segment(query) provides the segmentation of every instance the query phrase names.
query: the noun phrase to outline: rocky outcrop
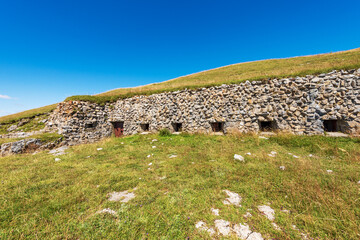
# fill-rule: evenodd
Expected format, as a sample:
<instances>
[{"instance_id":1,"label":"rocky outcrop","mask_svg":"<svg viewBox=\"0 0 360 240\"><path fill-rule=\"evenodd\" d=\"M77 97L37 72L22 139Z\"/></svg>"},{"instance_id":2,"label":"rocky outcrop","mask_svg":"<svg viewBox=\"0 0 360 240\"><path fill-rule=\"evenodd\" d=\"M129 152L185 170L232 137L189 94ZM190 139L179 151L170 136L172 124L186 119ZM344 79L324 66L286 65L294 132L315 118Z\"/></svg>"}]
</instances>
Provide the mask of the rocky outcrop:
<instances>
[{"instance_id":1,"label":"rocky outcrop","mask_svg":"<svg viewBox=\"0 0 360 240\"><path fill-rule=\"evenodd\" d=\"M61 139L51 142L44 142L39 139L29 138L31 139L23 139L18 141L6 143L0 145L0 156L6 156L15 154L28 153L34 152L37 150L53 149L55 147L60 145L61 143Z\"/></svg>"},{"instance_id":2,"label":"rocky outcrop","mask_svg":"<svg viewBox=\"0 0 360 240\"><path fill-rule=\"evenodd\" d=\"M191 90L186 90L156 94L148 96L136 96L131 98L119 100L115 103L102 106L93 103L74 101L60 103L49 119L47 129L57 129L60 134L64 135L66 141L70 144L93 142L103 137L110 136L113 130L112 123L119 122L123 124L123 135L135 134L144 131L156 131L165 128L175 131L181 126L182 131L209 133L215 131L222 131L226 133L231 131L248 132L255 132L267 128L291 132L298 134L322 134L326 128L336 128L336 131L351 132L359 131L360 125L360 69L348 71L334 71L316 76L276 79L265 81L254 81L237 84Z\"/></svg>"}]
</instances>

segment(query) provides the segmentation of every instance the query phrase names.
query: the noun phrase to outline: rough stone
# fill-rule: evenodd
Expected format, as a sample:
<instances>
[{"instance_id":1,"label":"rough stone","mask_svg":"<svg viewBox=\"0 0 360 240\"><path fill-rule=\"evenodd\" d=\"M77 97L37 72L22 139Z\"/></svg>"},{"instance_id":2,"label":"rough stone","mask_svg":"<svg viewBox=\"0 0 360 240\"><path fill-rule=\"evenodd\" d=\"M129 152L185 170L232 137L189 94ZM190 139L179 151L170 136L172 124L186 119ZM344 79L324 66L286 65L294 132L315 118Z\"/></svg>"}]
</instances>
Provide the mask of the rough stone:
<instances>
[{"instance_id":1,"label":"rough stone","mask_svg":"<svg viewBox=\"0 0 360 240\"><path fill-rule=\"evenodd\" d=\"M60 103L50 116L46 126L46 130L54 130L63 135L68 145L90 142L94 142L113 133L113 122L123 122L124 129L124 135L155 132L167 127L172 132L178 131L174 124L181 123L181 131L186 132L211 133L215 130L225 134L232 131L243 132L258 132L260 128L259 121L270 121L276 130L292 132L296 134L324 134L323 120L339 120L339 131L349 133L356 133L360 127L360 118L356 112L359 107L356 103L360 89L360 73L356 71L333 71L324 75L327 77L315 76L309 76L298 78L272 80L262 82L258 81L191 90L187 89L174 92L170 92L120 99L115 103L108 103L103 106L93 103L77 101L71 101ZM148 124L149 129L144 130L141 124Z\"/></svg>"},{"instance_id":2,"label":"rough stone","mask_svg":"<svg viewBox=\"0 0 360 240\"><path fill-rule=\"evenodd\" d=\"M274 221L275 219L275 212L271 207L266 205L261 205L263 206L258 206L258 210L266 216L270 221Z\"/></svg>"},{"instance_id":3,"label":"rough stone","mask_svg":"<svg viewBox=\"0 0 360 240\"><path fill-rule=\"evenodd\" d=\"M239 194L238 194L234 192L232 192L228 190L222 190L228 195L228 199L227 197L223 202L225 205L234 205L240 207L241 207L240 202L241 204L242 198Z\"/></svg>"}]
</instances>

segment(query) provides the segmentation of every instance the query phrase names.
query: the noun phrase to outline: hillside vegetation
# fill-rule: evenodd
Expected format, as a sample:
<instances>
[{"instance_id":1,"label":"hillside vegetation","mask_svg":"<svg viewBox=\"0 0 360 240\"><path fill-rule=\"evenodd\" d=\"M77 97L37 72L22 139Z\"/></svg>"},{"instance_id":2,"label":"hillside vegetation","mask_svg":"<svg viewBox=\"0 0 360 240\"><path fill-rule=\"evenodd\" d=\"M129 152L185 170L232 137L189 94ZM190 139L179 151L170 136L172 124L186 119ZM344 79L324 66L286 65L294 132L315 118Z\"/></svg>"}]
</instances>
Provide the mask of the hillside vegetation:
<instances>
[{"instance_id":1,"label":"hillside vegetation","mask_svg":"<svg viewBox=\"0 0 360 240\"><path fill-rule=\"evenodd\" d=\"M326 72L333 70L360 68L360 48L351 50L340 52L301 57L288 58L284 59L274 59L250 62L236 64L201 72L159 83L146 85L145 86L130 88L122 88L91 96L87 95L73 96L65 100L79 100L96 102L101 104L107 102L113 102L120 98L126 98L138 95L148 95L161 92L181 90L186 88L191 89L227 84L239 83L248 80L264 80L272 78L277 78L299 76L304 76L310 74L316 74ZM42 108L31 110L8 116L0 117L0 123L6 121L11 121L45 111L50 111L54 109L56 105L51 105Z\"/></svg>"},{"instance_id":2,"label":"hillside vegetation","mask_svg":"<svg viewBox=\"0 0 360 240\"><path fill-rule=\"evenodd\" d=\"M0 174L2 178L0 188L0 239L7 239L211 239L210 234L194 226L201 220L210 228L214 228L215 219L229 221L231 228L235 224L248 224L252 231L259 233L266 239L312 239L360 239L360 208L359 201L360 183L360 140L356 138L329 138L321 136L294 136L280 135L261 140L257 135L230 136L183 135L138 135L122 138L110 138L98 143L71 147L66 155L56 156L62 159L55 162L55 157L45 152L34 155L18 155L0 158ZM222 202L228 197L223 190L228 190L241 196L241 206L226 205ZM110 193L125 191L134 198L125 203L109 200ZM257 207L267 205L275 211L274 220L269 220ZM227 237L215 233L215 239L234 239L234 232ZM245 158L244 163L234 159L234 154L239 154ZM213 214L211 208L219 209L219 217ZM105 213L98 212L107 208Z\"/></svg>"}]
</instances>

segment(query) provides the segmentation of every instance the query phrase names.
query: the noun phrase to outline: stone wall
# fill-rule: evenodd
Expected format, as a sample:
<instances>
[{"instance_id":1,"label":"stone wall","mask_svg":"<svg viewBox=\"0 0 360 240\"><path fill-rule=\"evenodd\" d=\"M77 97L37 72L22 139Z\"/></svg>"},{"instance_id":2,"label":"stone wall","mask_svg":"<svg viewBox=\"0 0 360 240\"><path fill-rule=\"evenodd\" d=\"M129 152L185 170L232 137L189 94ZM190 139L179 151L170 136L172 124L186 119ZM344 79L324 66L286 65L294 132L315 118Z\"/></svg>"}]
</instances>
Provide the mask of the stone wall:
<instances>
[{"instance_id":1,"label":"stone wall","mask_svg":"<svg viewBox=\"0 0 360 240\"><path fill-rule=\"evenodd\" d=\"M61 103L51 116L48 123L49 128L57 128L62 135L72 144L83 142L92 142L112 134L112 122L124 122L124 135L136 134L143 131L140 124L149 124L149 131L157 131L164 128L174 131L174 123L181 123L182 131L211 133L214 129L213 123L219 123L223 132L235 131L246 132L259 131L262 124L281 131L288 131L297 134L322 134L324 130L324 120L337 120L336 124L337 131L350 132L357 132L360 126L360 69L348 71L334 71L316 76L311 76L271 80L267 81L255 81L194 90L186 90L156 94L148 96L137 96L127 99L119 100L114 104L108 104L102 107L96 104L76 101Z\"/></svg>"}]
</instances>

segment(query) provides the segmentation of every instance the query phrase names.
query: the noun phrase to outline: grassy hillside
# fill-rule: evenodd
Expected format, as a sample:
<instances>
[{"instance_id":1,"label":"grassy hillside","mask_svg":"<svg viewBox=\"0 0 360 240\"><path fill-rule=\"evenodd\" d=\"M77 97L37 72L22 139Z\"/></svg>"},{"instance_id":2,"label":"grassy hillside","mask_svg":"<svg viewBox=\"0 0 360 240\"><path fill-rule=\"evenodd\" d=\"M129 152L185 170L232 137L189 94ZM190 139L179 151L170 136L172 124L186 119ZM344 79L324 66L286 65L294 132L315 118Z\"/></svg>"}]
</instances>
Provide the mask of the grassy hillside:
<instances>
[{"instance_id":1,"label":"grassy hillside","mask_svg":"<svg viewBox=\"0 0 360 240\"><path fill-rule=\"evenodd\" d=\"M93 96L85 95L68 97L66 100L81 100L102 103L115 101L120 98L124 98L131 97L135 95L147 95L169 91L174 91L187 88L194 89L202 87L206 87L224 84L229 84L242 82L248 80L260 80L272 78L276 78L296 76L304 76L308 74L316 74L326 72L337 69L349 69L360 68L360 48L341 52L309 56L280 59L275 59L251 62L236 64L194 74L159 83L138 87L117 89ZM15 119L22 118L46 111L54 110L55 105L51 105L42 108L31 110L8 116L0 117L0 123L6 121L12 121Z\"/></svg>"},{"instance_id":2,"label":"grassy hillside","mask_svg":"<svg viewBox=\"0 0 360 240\"><path fill-rule=\"evenodd\" d=\"M112 138L98 143L73 147L56 162L55 157L45 152L34 155L22 155L0 158L0 174L2 178L0 188L0 239L7 239L176 239L210 239L208 233L195 228L197 221L203 221L210 227L214 227L214 220L221 219L234 223L248 224L252 230L261 233L264 238L285 239L301 239L301 235L321 239L360 239L360 208L359 201L360 183L360 140L348 138L328 138L321 136L278 136L260 140L257 136L216 136L194 135L165 136L153 135L138 135L124 138ZM136 197L126 203L108 201L109 193L125 190L134 193ZM242 198L241 207L222 204L226 196L224 189L240 194ZM269 205L275 212L275 220L272 222L257 210L259 205ZM234 160L234 154L245 156L245 162ZM113 210L115 215L97 212L106 208ZM219 209L219 217L212 214L211 208ZM276 223L281 230L276 230L272 223ZM252 217L243 217L248 211ZM284 166L286 170L280 170L279 166ZM277 151L270 156L271 151Z\"/></svg>"},{"instance_id":3,"label":"grassy hillside","mask_svg":"<svg viewBox=\"0 0 360 240\"><path fill-rule=\"evenodd\" d=\"M248 80L263 80L271 78L277 78L297 76L303 76L311 74L317 74L332 71L330 70L351 69L360 68L360 48L352 50L334 53L316 55L281 59L275 59L258 61L236 64L206 71L198 73L155 84L146 85L141 87L117 89L93 96L75 96L67 98L67 100L83 100L96 102L100 103L108 101L114 101L120 98L125 98L137 95L149 95L155 93L180 90L186 88L193 89L218 85L238 83Z\"/></svg>"},{"instance_id":4,"label":"grassy hillside","mask_svg":"<svg viewBox=\"0 0 360 240\"><path fill-rule=\"evenodd\" d=\"M4 124L8 124L19 120L25 118L31 118L39 114L43 114L51 111L55 109L57 105L58 104L54 104L30 110L29 110L14 114L0 117L0 123Z\"/></svg>"}]
</instances>

